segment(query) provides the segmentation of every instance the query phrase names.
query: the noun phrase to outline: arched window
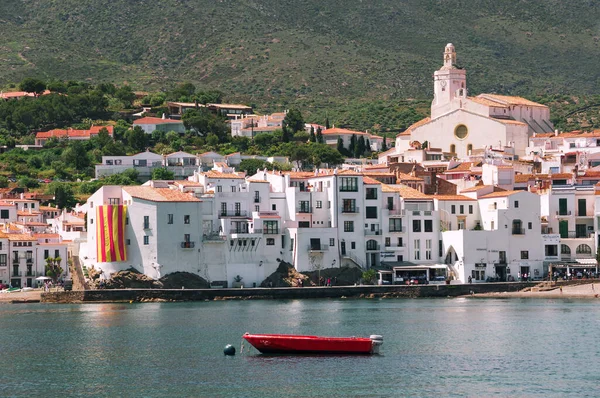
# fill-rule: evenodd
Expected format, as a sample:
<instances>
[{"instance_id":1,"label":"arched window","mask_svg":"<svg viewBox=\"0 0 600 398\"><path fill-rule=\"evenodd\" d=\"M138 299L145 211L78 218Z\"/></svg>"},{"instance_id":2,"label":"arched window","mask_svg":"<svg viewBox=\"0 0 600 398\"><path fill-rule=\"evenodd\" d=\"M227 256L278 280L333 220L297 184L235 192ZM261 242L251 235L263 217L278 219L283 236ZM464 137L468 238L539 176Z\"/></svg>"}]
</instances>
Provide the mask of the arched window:
<instances>
[{"instance_id":1,"label":"arched window","mask_svg":"<svg viewBox=\"0 0 600 398\"><path fill-rule=\"evenodd\" d=\"M570 247L568 245L562 244L561 245L561 254L570 255L571 253Z\"/></svg>"},{"instance_id":2,"label":"arched window","mask_svg":"<svg viewBox=\"0 0 600 398\"><path fill-rule=\"evenodd\" d=\"M470 155L472 151L473 147L472 144L468 144L467 147L467 154L469 154Z\"/></svg>"},{"instance_id":3,"label":"arched window","mask_svg":"<svg viewBox=\"0 0 600 398\"><path fill-rule=\"evenodd\" d=\"M377 250L377 241L373 240L368 240L366 246L367 250Z\"/></svg>"},{"instance_id":4,"label":"arched window","mask_svg":"<svg viewBox=\"0 0 600 398\"><path fill-rule=\"evenodd\" d=\"M524 234L524 231L522 227L522 221L518 219L516 219L512 221L512 234L515 235L519 235Z\"/></svg>"},{"instance_id":5,"label":"arched window","mask_svg":"<svg viewBox=\"0 0 600 398\"><path fill-rule=\"evenodd\" d=\"M456 152L456 148L455 144L451 144L450 147L450 153L455 154Z\"/></svg>"},{"instance_id":6,"label":"arched window","mask_svg":"<svg viewBox=\"0 0 600 398\"><path fill-rule=\"evenodd\" d=\"M576 252L576 254L591 254L592 252L591 248L589 245L585 244L581 244L577 247Z\"/></svg>"}]
</instances>

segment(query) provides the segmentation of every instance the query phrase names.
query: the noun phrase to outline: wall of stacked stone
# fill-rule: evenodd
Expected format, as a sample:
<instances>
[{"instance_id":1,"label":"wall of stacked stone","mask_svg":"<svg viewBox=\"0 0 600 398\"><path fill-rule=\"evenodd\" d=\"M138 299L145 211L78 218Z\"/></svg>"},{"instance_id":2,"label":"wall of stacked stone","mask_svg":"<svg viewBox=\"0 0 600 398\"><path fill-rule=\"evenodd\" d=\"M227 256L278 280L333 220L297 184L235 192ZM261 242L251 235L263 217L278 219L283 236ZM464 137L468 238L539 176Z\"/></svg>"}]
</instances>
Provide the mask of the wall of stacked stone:
<instances>
[{"instance_id":1,"label":"wall of stacked stone","mask_svg":"<svg viewBox=\"0 0 600 398\"><path fill-rule=\"evenodd\" d=\"M186 301L197 301L231 299L297 299L326 298L403 297L407 298L454 297L469 295L475 293L513 292L537 285L532 281L521 283L491 283L464 285L365 286L321 287L299 288L258 288L236 289L146 289L94 290L44 293L41 297L41 302L54 303L106 302Z\"/></svg>"}]
</instances>

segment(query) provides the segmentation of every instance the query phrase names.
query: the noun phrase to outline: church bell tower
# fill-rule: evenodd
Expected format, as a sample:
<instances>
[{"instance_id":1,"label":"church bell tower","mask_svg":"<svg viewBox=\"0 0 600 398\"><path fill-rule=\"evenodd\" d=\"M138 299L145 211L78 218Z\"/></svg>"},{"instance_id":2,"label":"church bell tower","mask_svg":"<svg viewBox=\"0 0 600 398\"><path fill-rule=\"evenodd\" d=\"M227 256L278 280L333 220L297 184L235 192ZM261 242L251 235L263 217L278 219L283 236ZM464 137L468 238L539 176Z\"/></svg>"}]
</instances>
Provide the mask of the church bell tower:
<instances>
[{"instance_id":1,"label":"church bell tower","mask_svg":"<svg viewBox=\"0 0 600 398\"><path fill-rule=\"evenodd\" d=\"M460 103L460 98L466 98L467 94L466 81L466 70L460 69L456 66L456 52L453 43L448 43L445 48L444 51L442 68L434 72L434 97L431 108L431 118L434 119L449 112L461 106L456 103Z\"/></svg>"}]
</instances>

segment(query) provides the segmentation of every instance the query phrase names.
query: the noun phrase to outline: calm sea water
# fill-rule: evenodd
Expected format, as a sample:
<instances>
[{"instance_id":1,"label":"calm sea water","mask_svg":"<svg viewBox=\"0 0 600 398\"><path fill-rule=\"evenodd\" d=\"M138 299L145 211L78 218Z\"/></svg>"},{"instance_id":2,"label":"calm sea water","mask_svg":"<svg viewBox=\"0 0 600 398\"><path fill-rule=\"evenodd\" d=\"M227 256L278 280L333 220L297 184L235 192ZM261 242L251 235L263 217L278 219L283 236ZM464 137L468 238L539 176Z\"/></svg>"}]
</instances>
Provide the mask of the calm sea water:
<instances>
[{"instance_id":1,"label":"calm sea water","mask_svg":"<svg viewBox=\"0 0 600 398\"><path fill-rule=\"evenodd\" d=\"M403 396L435 396L576 397L600 395L600 351L598 341L600 330L600 307L596 301L424 299L418 300L224 301L192 303L54 305L0 305L0 396L114 396L137 397L179 396L190 397L308 397L353 396L376 397ZM346 336L384 335L383 355L364 357L292 356L263 356L254 351L240 355L241 335L245 332L288 333ZM224 357L223 348L229 342L238 348L236 357Z\"/></svg>"}]
</instances>

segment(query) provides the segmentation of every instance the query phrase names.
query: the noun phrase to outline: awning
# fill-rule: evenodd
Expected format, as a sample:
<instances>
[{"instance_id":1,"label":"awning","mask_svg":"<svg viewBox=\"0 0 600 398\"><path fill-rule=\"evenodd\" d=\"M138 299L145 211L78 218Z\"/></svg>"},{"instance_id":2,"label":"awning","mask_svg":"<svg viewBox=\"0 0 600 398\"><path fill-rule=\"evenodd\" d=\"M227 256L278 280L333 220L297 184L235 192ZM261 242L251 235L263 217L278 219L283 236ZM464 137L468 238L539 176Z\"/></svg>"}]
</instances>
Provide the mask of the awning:
<instances>
[{"instance_id":1,"label":"awning","mask_svg":"<svg viewBox=\"0 0 600 398\"><path fill-rule=\"evenodd\" d=\"M596 259L576 259L576 261L578 264L587 265L591 265L596 266L598 263Z\"/></svg>"}]
</instances>

